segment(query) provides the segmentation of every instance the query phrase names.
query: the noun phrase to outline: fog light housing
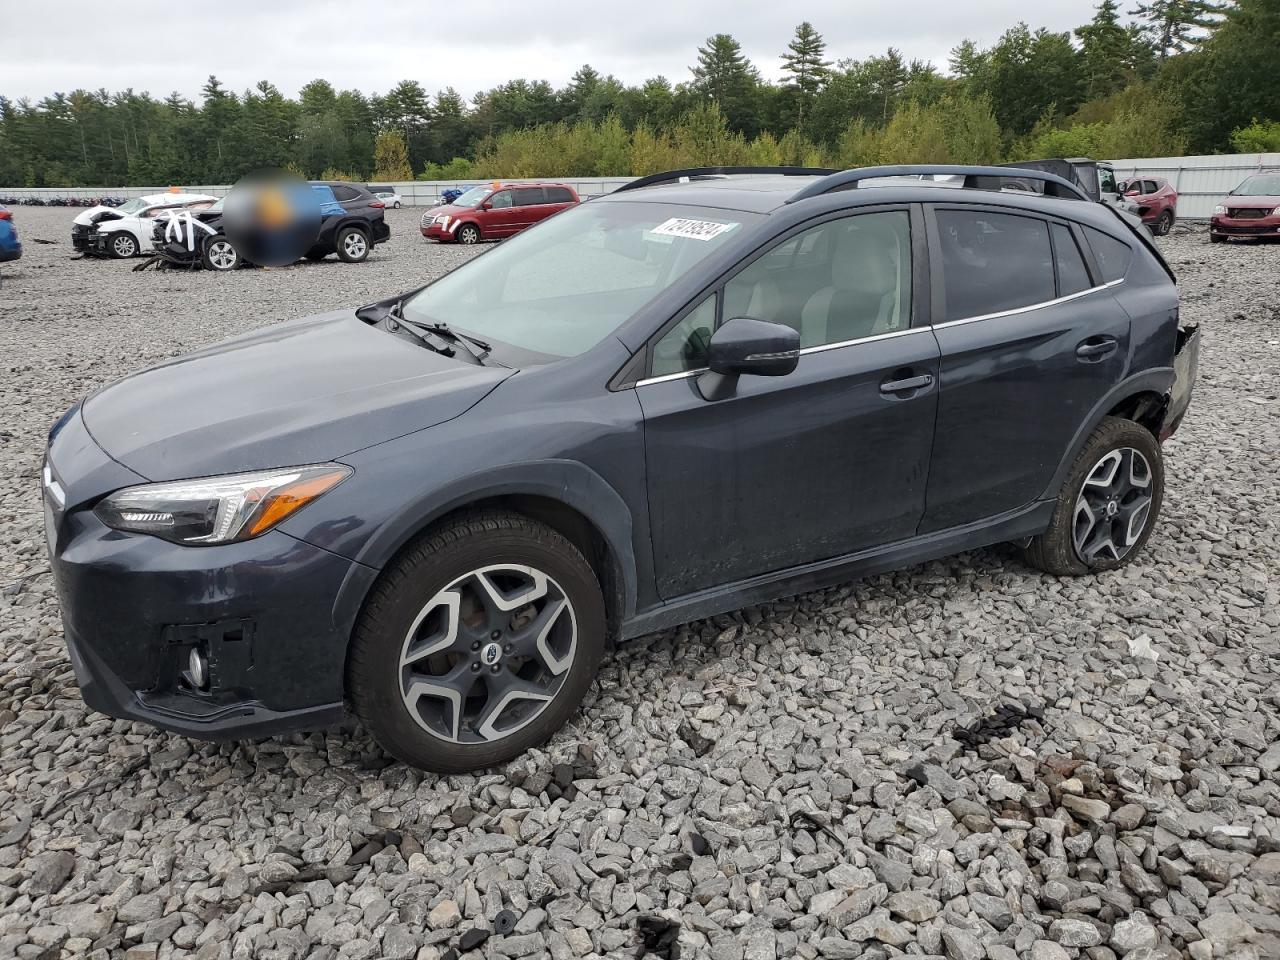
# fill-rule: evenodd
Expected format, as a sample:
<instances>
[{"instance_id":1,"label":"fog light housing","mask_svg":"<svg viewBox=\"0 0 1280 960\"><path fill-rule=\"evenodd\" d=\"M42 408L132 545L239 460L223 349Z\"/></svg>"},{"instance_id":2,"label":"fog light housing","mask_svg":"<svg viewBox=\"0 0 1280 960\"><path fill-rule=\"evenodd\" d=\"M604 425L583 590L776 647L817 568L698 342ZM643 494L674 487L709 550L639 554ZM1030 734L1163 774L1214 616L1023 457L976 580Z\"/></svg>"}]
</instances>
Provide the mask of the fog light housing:
<instances>
[{"instance_id":1,"label":"fog light housing","mask_svg":"<svg viewBox=\"0 0 1280 960\"><path fill-rule=\"evenodd\" d=\"M191 647L188 660L188 677L191 683L196 689L204 690L208 688L209 676L207 659L199 646Z\"/></svg>"}]
</instances>

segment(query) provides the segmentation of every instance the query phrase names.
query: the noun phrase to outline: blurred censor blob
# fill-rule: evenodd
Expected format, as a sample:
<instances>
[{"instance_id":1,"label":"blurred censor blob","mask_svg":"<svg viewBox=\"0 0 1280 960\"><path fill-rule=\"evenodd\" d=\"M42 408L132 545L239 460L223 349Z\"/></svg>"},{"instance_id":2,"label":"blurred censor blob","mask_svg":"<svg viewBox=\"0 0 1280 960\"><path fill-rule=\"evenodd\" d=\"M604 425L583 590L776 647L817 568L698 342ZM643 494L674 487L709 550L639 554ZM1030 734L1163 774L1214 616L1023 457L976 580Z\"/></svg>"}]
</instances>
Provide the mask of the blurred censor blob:
<instances>
[{"instance_id":1,"label":"blurred censor blob","mask_svg":"<svg viewBox=\"0 0 1280 960\"><path fill-rule=\"evenodd\" d=\"M246 260L264 266L284 266L298 260L315 244L321 224L323 197L309 184L297 176L280 170L263 170L246 175L229 192L224 202L224 223L226 236Z\"/></svg>"}]
</instances>

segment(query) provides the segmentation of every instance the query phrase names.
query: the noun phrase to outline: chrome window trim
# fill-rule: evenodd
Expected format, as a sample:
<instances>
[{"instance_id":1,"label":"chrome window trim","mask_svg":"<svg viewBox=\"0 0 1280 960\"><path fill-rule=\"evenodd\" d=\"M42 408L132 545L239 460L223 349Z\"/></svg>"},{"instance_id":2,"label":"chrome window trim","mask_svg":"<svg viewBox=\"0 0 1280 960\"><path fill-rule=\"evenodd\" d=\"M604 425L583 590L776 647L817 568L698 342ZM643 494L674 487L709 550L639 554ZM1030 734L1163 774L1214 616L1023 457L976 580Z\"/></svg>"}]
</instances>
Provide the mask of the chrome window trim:
<instances>
[{"instance_id":1,"label":"chrome window trim","mask_svg":"<svg viewBox=\"0 0 1280 960\"><path fill-rule=\"evenodd\" d=\"M798 352L800 356L819 353L852 345L890 339L929 331L931 327L921 326L848 340L802 348ZM635 383L635 387L687 378L707 372L709 368L704 367L640 380Z\"/></svg>"},{"instance_id":2,"label":"chrome window trim","mask_svg":"<svg viewBox=\"0 0 1280 960\"><path fill-rule=\"evenodd\" d=\"M932 330L938 328L965 324L1017 315L1071 301L1124 283L1124 277L1058 298L1004 311L953 320L865 337L802 348L799 352L801 356L823 352L858 344L890 339ZM707 367L637 380L634 387L689 378L707 372Z\"/></svg>"},{"instance_id":3,"label":"chrome window trim","mask_svg":"<svg viewBox=\"0 0 1280 960\"><path fill-rule=\"evenodd\" d=\"M1121 278L1068 295L1057 298L1003 311L952 320L933 323L931 327L938 328L964 324L1016 315L1071 301L1085 296L1123 283L1125 279Z\"/></svg>"}]
</instances>

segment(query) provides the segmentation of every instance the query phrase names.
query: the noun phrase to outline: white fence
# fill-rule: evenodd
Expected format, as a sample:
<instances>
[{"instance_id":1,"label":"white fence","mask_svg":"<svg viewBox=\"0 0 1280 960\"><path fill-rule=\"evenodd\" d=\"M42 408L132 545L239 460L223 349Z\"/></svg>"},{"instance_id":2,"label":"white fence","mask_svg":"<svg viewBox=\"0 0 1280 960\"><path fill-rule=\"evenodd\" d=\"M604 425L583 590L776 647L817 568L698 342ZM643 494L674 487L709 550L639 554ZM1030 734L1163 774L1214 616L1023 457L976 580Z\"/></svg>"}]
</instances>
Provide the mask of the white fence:
<instances>
[{"instance_id":1,"label":"white fence","mask_svg":"<svg viewBox=\"0 0 1280 960\"><path fill-rule=\"evenodd\" d=\"M1262 169L1280 168L1280 153L1126 159L1112 161L1118 179L1146 175L1168 179L1180 194L1178 212L1181 219L1208 219L1216 202L1250 175ZM107 196L132 197L165 192L169 185L148 187L49 188L0 188L0 197L84 197ZM407 206L430 206L438 202L442 190L455 187L463 188L490 181L455 180L451 181L416 181L382 184L395 188ZM584 198L608 193L632 179L621 178L556 178L556 182L569 183ZM187 191L222 196L231 188L225 185L194 185L182 187ZM514 183L533 181L516 179L502 181Z\"/></svg>"},{"instance_id":2,"label":"white fence","mask_svg":"<svg viewBox=\"0 0 1280 960\"><path fill-rule=\"evenodd\" d=\"M1112 161L1118 180L1138 176L1151 176L1168 180L1179 194L1178 215L1180 219L1207 220L1216 204L1247 177L1263 169L1280 169L1280 153L1126 159Z\"/></svg>"},{"instance_id":3,"label":"white fence","mask_svg":"<svg viewBox=\"0 0 1280 960\"><path fill-rule=\"evenodd\" d=\"M158 186L110 187L20 188L0 187L0 197L28 198L97 197L117 197L130 198L167 192L172 185ZM442 191L451 188L465 188L493 181L485 180L451 180L447 181L420 181L398 182L376 181L377 187L389 186L401 196L405 206L431 206L438 203ZM539 182L550 180L571 186L583 197L592 197L606 194L635 178L629 177L614 178L529 178L503 179L503 183ZM186 192L223 196L230 190L230 185L183 185L179 188Z\"/></svg>"}]
</instances>

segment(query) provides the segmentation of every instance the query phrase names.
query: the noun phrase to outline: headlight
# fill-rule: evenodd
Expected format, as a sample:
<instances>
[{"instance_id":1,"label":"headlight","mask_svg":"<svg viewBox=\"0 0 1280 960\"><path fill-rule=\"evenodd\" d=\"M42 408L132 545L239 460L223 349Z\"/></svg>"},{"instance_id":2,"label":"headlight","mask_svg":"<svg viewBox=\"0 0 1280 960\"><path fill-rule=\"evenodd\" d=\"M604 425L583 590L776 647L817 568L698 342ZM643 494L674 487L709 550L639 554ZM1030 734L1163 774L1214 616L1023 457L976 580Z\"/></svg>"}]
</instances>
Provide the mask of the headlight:
<instances>
[{"instance_id":1,"label":"headlight","mask_svg":"<svg viewBox=\"0 0 1280 960\"><path fill-rule=\"evenodd\" d=\"M1213 211L1214 215L1226 215L1226 206L1222 204L1219 204L1215 206Z\"/></svg>"},{"instance_id":2,"label":"headlight","mask_svg":"<svg viewBox=\"0 0 1280 960\"><path fill-rule=\"evenodd\" d=\"M261 535L350 476L351 468L338 464L324 464L190 480L143 485L120 490L101 501L93 512L105 525L119 530L149 534L180 544L209 545L245 540Z\"/></svg>"},{"instance_id":3,"label":"headlight","mask_svg":"<svg viewBox=\"0 0 1280 960\"><path fill-rule=\"evenodd\" d=\"M1278 206L1271 212L1271 216L1280 216L1280 206Z\"/></svg>"}]
</instances>

